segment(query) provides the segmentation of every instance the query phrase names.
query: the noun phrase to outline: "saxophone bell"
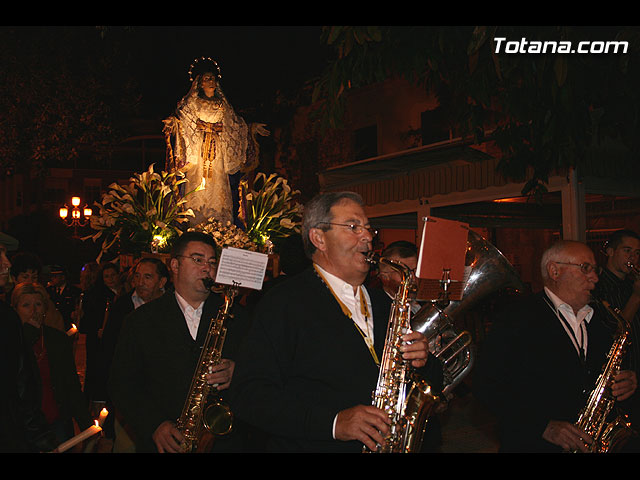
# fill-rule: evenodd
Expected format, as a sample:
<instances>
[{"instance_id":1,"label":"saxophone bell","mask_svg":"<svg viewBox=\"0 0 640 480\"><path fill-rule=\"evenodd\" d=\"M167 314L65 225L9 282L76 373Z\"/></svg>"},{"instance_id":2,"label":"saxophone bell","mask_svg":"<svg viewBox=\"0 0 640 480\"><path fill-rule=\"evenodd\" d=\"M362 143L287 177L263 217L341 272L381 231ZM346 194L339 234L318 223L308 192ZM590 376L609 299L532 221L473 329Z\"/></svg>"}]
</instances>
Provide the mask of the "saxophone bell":
<instances>
[{"instance_id":1,"label":"saxophone bell","mask_svg":"<svg viewBox=\"0 0 640 480\"><path fill-rule=\"evenodd\" d=\"M211 373L213 365L218 365L222 360L222 353L227 331L227 321L232 318L231 308L238 290L238 286L235 282L232 286L222 286L221 290L224 294L224 300L216 316L211 320L202 349L181 414L176 423L178 429L185 438L181 449L185 452L192 452L199 451L205 442L199 443L205 436L205 432L209 432L213 438L231 433L233 421L233 415L230 408L215 391L214 386L207 383L207 374ZM210 279L202 279L205 285L211 284L212 291L219 286Z\"/></svg>"}]
</instances>

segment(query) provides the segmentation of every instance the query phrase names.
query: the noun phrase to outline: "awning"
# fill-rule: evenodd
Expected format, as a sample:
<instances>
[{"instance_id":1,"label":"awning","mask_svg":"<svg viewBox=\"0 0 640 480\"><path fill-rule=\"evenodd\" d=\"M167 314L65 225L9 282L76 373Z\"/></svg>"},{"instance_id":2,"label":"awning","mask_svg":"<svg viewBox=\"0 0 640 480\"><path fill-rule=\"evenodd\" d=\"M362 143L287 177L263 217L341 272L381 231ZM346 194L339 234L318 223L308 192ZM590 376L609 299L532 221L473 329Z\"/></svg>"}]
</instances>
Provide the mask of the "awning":
<instances>
[{"instance_id":1,"label":"awning","mask_svg":"<svg viewBox=\"0 0 640 480\"><path fill-rule=\"evenodd\" d=\"M419 170L440 165L447 164L452 166L482 161L491 158L491 156L473 147L467 142L448 142L372 158L330 168L318 174L320 185L323 190L337 190L344 189L365 183L375 182L392 178L401 175L408 175Z\"/></svg>"}]
</instances>

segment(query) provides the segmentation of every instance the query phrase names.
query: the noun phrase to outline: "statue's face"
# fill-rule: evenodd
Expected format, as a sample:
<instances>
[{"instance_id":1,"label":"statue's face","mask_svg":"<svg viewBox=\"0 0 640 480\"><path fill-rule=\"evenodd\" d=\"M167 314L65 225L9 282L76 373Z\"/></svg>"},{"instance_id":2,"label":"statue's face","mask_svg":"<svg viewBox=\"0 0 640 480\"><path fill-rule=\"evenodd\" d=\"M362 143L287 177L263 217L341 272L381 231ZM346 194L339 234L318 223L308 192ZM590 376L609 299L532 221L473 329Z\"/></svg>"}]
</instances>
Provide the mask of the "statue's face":
<instances>
[{"instance_id":1,"label":"statue's face","mask_svg":"<svg viewBox=\"0 0 640 480\"><path fill-rule=\"evenodd\" d=\"M213 97L217 84L216 76L213 73L207 72L202 75L201 82L201 87L206 97Z\"/></svg>"}]
</instances>

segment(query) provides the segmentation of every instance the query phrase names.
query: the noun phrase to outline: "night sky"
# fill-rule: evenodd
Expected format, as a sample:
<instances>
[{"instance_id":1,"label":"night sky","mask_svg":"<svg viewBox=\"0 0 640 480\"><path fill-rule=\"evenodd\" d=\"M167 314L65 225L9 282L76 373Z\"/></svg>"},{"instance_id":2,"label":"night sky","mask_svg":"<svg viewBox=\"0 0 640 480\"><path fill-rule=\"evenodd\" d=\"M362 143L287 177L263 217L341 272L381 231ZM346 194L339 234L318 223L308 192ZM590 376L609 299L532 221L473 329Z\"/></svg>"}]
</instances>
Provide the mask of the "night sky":
<instances>
[{"instance_id":1,"label":"night sky","mask_svg":"<svg viewBox=\"0 0 640 480\"><path fill-rule=\"evenodd\" d=\"M140 82L143 98L144 114L161 118L170 114L180 99L190 88L188 73L189 66L196 57L211 57L218 62L222 72L221 86L235 109L241 110L259 105L263 101L268 101L278 89L291 89L301 85L303 81L319 74L326 64L326 47L320 42L321 26L161 26L131 26L131 51L139 68L136 75Z\"/></svg>"}]
</instances>

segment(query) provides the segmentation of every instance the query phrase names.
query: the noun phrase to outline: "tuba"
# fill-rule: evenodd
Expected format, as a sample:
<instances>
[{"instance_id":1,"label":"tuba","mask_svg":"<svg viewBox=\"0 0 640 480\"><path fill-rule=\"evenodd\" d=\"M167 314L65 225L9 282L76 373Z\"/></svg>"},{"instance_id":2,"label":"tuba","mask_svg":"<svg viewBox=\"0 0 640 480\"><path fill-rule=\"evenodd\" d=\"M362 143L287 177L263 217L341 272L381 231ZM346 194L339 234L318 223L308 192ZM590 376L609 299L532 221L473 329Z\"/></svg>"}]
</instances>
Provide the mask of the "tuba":
<instances>
[{"instance_id":1,"label":"tuba","mask_svg":"<svg viewBox=\"0 0 640 480\"><path fill-rule=\"evenodd\" d=\"M431 353L442 361L444 368L444 382L443 395L447 398L472 369L475 355L471 335L468 331L456 332L453 319L481 299L506 287L522 290L523 285L517 272L500 251L473 231L469 229L465 262L466 280L460 301L434 301L426 304L412 316L411 328L425 335L429 343Z\"/></svg>"},{"instance_id":2,"label":"tuba","mask_svg":"<svg viewBox=\"0 0 640 480\"><path fill-rule=\"evenodd\" d=\"M227 435L232 429L233 415L228 405L224 403L220 397L209 398L212 393L212 385L207 384L206 375L211 372L211 367L218 364L221 360L222 350L227 332L226 323L231 316L230 311L239 287L235 284L215 291L220 291L224 296L224 303L220 308L216 317L212 319L202 349L185 403L181 414L175 425L185 438L181 447L183 452L198 452L199 443L207 432L215 436ZM208 288L214 290L214 281L206 277L203 281Z\"/></svg>"},{"instance_id":3,"label":"tuba","mask_svg":"<svg viewBox=\"0 0 640 480\"><path fill-rule=\"evenodd\" d=\"M390 430L383 444L378 447L376 453L409 453L419 451L427 420L440 399L432 390L430 385L403 359L400 350L402 342L401 337L410 330L410 292L414 287L410 270L401 263L370 253L366 258L371 263L384 263L401 273L402 281L392 304L376 388L372 395L373 399L372 404L387 413L391 420ZM369 451L365 445L364 452Z\"/></svg>"},{"instance_id":4,"label":"tuba","mask_svg":"<svg viewBox=\"0 0 640 480\"><path fill-rule=\"evenodd\" d=\"M616 375L620 372L622 360L629 342L630 328L627 321L623 318L618 309L613 308L605 301L600 301L607 311L617 322L618 327L614 341L608 354L606 363L575 425L590 436L593 442L589 446L589 453L600 453L617 452L634 433L626 415L615 411L615 399L611 394L610 389Z\"/></svg>"}]
</instances>

